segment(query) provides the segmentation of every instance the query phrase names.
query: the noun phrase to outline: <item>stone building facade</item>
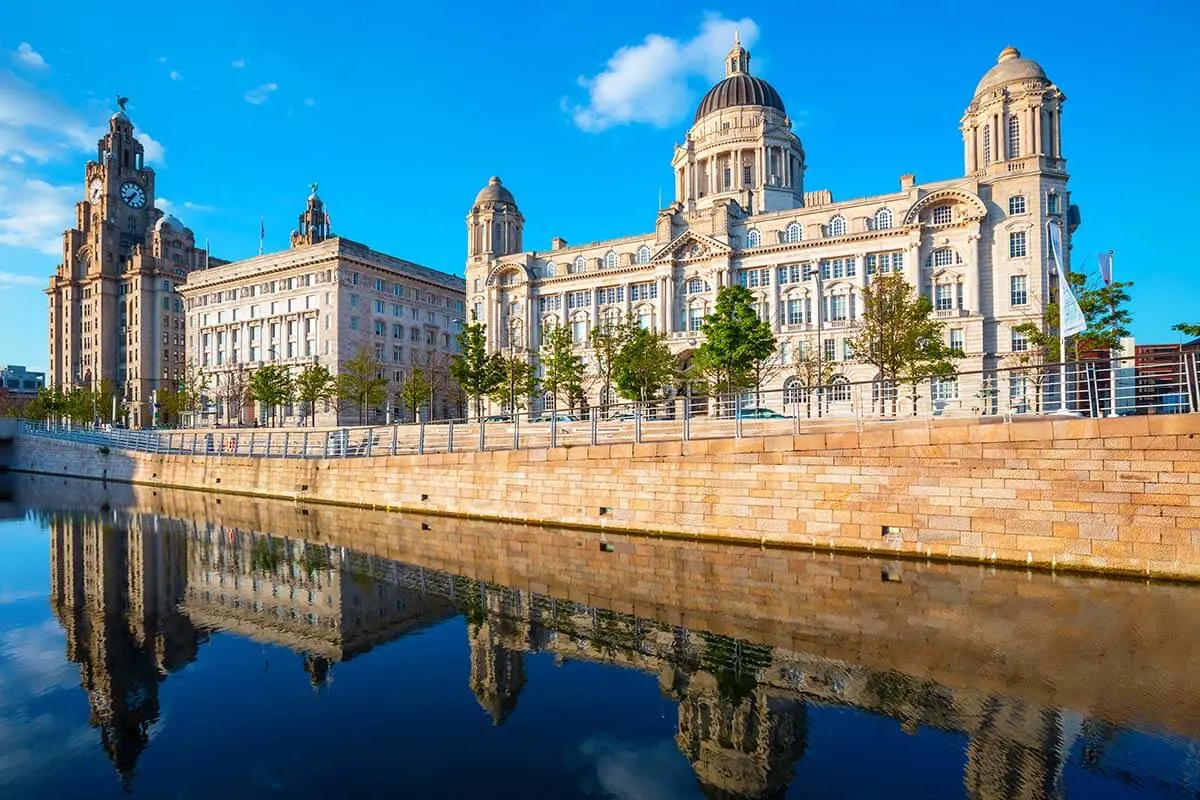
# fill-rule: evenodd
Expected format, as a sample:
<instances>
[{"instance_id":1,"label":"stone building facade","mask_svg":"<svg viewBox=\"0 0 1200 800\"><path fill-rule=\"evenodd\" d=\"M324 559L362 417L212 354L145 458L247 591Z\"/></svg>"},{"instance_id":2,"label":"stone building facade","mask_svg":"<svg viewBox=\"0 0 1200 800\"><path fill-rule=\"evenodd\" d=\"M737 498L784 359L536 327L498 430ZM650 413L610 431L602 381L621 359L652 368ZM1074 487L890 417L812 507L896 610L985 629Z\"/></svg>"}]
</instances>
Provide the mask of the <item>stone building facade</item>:
<instances>
[{"instance_id":1,"label":"stone building facade","mask_svg":"<svg viewBox=\"0 0 1200 800\"><path fill-rule=\"evenodd\" d=\"M316 425L373 423L411 417L414 410L402 408L398 396L403 381L416 366L425 371L433 383L432 402L419 410L437 419L460 414L461 394L449 377L449 360L456 351L464 304L463 279L378 252L360 243L332 235L324 205L314 189L291 237L291 249L191 273L181 292L186 304L186 343L190 367L206 374L210 400L203 422L239 425L266 420L267 410L242 400L252 371L266 364L283 364L294 375L310 363L321 363L336 376L364 346L373 354L388 381L386 402L367 411L365 420L356 404L319 403L315 416ZM282 409L283 424L300 424L307 411L297 403Z\"/></svg>"},{"instance_id":2,"label":"stone building facade","mask_svg":"<svg viewBox=\"0 0 1200 800\"><path fill-rule=\"evenodd\" d=\"M523 218L512 192L494 177L479 194L468 215L467 302L469 311L486 324L491 348L524 352L535 360L546 326L568 325L585 361L590 333L598 325L630 316L643 326L663 333L684 367L702 339L701 325L722 286L741 283L755 295L760 317L770 322L779 341L779 373L765 389L795 387L794 366L801 353L817 354L836 365L835 384L875 380L874 369L849 361L849 345L861 316L863 289L874 276L898 271L931 301L951 343L966 352L959 371L992 370L1031 345L1013 326L1040 321L1055 282L1046 229L1049 220L1061 220L1066 253L1079 213L1071 204L1061 136L1064 96L1039 65L1008 46L979 82L960 121L965 169L961 177L926 184L903 174L896 190L876 196L839 200L827 189L808 189L803 181L808 156L774 87L750 73L750 54L736 42L725 61L726 75L701 101L689 131L672 156L676 200L659 212L652 231L575 247L556 237L547 250L528 250L523 244ZM1007 390L1014 395L1026 390L1015 382Z\"/></svg>"},{"instance_id":3,"label":"stone building facade","mask_svg":"<svg viewBox=\"0 0 1200 800\"><path fill-rule=\"evenodd\" d=\"M119 400L117 418L137 427L153 423L152 402L156 391L176 388L183 375L185 359L183 304L177 290L192 270L224 263L196 245L194 234L176 218L155 207L156 174L146 162L144 149L125 110L123 106L109 119L109 130L98 142L97 158L85 165L84 199L77 203L75 226L64 233L62 260L45 291L49 298L49 385L61 388L80 386L113 394ZM101 404L105 420L111 411Z\"/></svg>"}]
</instances>

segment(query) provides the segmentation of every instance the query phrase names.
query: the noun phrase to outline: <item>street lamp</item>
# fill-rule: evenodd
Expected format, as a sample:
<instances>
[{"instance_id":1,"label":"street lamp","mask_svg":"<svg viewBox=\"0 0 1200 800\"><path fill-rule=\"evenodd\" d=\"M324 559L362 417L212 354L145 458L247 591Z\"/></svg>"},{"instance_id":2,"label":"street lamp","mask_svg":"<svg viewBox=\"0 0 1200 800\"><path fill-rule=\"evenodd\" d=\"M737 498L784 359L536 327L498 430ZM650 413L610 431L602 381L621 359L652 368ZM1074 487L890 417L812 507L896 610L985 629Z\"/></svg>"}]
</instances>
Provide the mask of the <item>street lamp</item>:
<instances>
[{"instance_id":1,"label":"street lamp","mask_svg":"<svg viewBox=\"0 0 1200 800\"><path fill-rule=\"evenodd\" d=\"M822 339L824 310L823 297L823 278L819 267L811 268L804 272L804 280L815 277L816 283L817 300L816 305L817 328L816 365L818 412L818 417L822 417L823 395L823 343Z\"/></svg>"}]
</instances>

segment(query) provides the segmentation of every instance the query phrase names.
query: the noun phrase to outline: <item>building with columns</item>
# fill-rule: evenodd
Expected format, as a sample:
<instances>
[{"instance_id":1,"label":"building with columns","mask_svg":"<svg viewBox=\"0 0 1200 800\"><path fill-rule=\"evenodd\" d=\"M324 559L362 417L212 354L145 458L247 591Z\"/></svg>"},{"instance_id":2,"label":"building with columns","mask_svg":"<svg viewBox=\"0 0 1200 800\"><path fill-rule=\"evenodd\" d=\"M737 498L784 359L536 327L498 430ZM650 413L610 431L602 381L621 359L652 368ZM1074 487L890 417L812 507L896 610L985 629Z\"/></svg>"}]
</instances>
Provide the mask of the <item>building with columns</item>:
<instances>
[{"instance_id":1,"label":"building with columns","mask_svg":"<svg viewBox=\"0 0 1200 800\"><path fill-rule=\"evenodd\" d=\"M463 279L388 255L332 233L325 207L314 183L288 249L191 273L180 291L186 304L186 335L188 359L207 377L208 397L206 423L243 424L266 421L268 410L246 401L250 373L267 364L282 364L295 376L308 364L320 363L337 376L364 346L373 356L387 382L385 402L363 414L356 404L320 403L315 414L316 425L371 424L411 417L414 409L402 409L398 396L402 383L415 367L423 370L433 383L432 399L420 409L429 418L448 418L461 413L461 394L449 376L450 357L455 354L463 313ZM280 410L283 424L302 424L308 410L295 403Z\"/></svg>"},{"instance_id":2,"label":"building with columns","mask_svg":"<svg viewBox=\"0 0 1200 800\"><path fill-rule=\"evenodd\" d=\"M62 258L45 291L49 298L49 385L61 388L79 386L112 394L117 400L117 418L135 426L150 425L154 416L151 404L155 391L175 388L183 377L185 359L183 305L177 290L192 270L224 263L196 245L194 234L176 218L155 207L156 178L154 169L146 163L144 149L124 108L125 98L119 99L120 109L110 117L108 132L99 141L96 159L85 165L84 197L76 206L75 226L64 233ZM112 410L102 401L97 413L107 420Z\"/></svg>"},{"instance_id":3,"label":"building with columns","mask_svg":"<svg viewBox=\"0 0 1200 800\"><path fill-rule=\"evenodd\" d=\"M721 287L739 283L754 294L760 316L770 322L779 341L780 372L765 389L797 387L793 365L802 353L815 353L836 365L835 385L876 379L873 368L850 362L849 344L861 316L863 290L873 276L898 272L933 302L934 314L945 322L948 342L966 352L960 370L994 370L1031 345L1014 327L1026 322L1040 323L1055 282L1046 231L1049 220L1062 221L1065 254L1080 216L1071 204L1061 139L1064 96L1039 65L1008 46L974 88L959 125L963 141L964 175L924 184L910 174L901 175L894 190L870 197L836 199L831 189L805 187L806 153L777 90L751 72L749 52L736 41L725 60L726 77L705 94L690 128L672 156L676 200L659 212L651 231L574 247L556 237L545 251L524 248L523 218L513 193L495 177L479 193L468 215L467 305L476 318L487 324L489 346L536 355L546 326L568 325L585 361L590 333L598 325L630 316L643 326L663 333L684 366L701 341L701 324ZM1014 400L1027 389L1015 379L1006 391ZM956 382L943 388L948 397L957 393Z\"/></svg>"}]
</instances>

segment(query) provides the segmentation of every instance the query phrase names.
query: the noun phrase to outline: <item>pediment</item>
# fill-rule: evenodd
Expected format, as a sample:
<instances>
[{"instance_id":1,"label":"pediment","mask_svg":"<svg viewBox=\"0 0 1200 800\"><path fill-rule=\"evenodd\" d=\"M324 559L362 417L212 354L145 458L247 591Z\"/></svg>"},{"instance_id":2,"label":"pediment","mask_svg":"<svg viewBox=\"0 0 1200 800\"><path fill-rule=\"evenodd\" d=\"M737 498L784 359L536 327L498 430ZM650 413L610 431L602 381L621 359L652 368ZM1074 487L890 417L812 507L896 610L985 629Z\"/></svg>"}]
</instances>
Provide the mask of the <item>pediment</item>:
<instances>
[{"instance_id":1,"label":"pediment","mask_svg":"<svg viewBox=\"0 0 1200 800\"><path fill-rule=\"evenodd\" d=\"M671 260L678 262L683 262L727 255L732 251L730 247L716 239L689 230L684 232L652 255L651 261Z\"/></svg>"}]
</instances>

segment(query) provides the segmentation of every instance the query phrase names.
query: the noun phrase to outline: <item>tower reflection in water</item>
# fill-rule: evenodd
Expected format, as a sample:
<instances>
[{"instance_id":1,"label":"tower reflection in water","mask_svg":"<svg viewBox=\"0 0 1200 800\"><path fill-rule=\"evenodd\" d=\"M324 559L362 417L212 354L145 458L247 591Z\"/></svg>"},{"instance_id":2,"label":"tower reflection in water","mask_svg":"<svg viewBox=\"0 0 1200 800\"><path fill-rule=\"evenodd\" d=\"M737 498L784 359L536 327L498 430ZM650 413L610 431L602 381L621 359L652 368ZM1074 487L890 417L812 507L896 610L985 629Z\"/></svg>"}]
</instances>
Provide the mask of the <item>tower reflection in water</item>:
<instances>
[{"instance_id":1,"label":"tower reflection in water","mask_svg":"<svg viewBox=\"0 0 1200 800\"><path fill-rule=\"evenodd\" d=\"M338 665L383 644L460 614L466 618L470 657L469 686L496 726L515 714L526 681L525 654L539 652L637 669L657 675L662 694L678 704L676 742L708 798L782 798L807 750L810 707L847 707L893 718L907 731L927 726L969 737L963 785L969 798L1062 798L1062 771L1074 739L1084 738L1084 767L1104 773L1104 746L1122 732L1065 712L986 692L949 688L900 673L698 630L390 560L352 549L140 513L106 511L101 514L49 512L52 602L67 639L68 658L79 665L91 710L90 719L117 771L128 781L159 717L158 684L197 657L213 631L225 631L297 651L313 686L320 689Z\"/></svg>"}]
</instances>

